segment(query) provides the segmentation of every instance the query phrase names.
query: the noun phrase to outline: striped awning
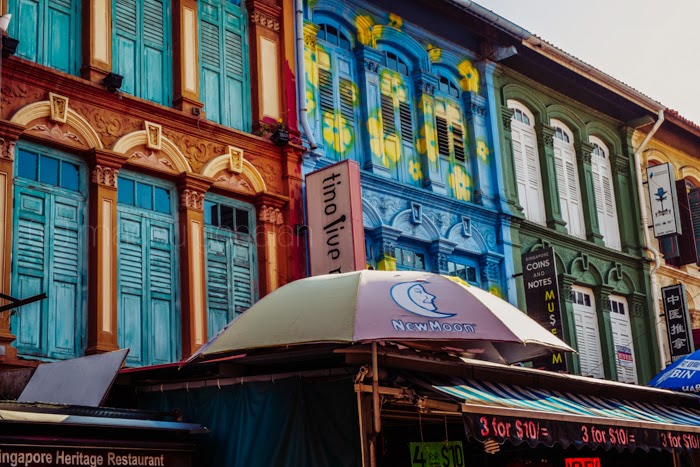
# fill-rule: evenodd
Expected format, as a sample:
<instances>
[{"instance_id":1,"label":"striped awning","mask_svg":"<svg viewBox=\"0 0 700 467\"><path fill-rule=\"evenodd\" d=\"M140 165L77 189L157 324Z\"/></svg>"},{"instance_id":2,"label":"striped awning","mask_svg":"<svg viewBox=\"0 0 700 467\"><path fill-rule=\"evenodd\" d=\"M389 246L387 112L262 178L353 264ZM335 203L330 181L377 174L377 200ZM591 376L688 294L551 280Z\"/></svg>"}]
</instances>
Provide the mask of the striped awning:
<instances>
[{"instance_id":1,"label":"striped awning","mask_svg":"<svg viewBox=\"0 0 700 467\"><path fill-rule=\"evenodd\" d=\"M471 380L452 380L447 384L433 382L433 388L458 400L461 404L466 426L471 435L483 441L491 438L501 442L509 440L516 444L527 442L534 446L541 443L550 446L557 443L565 447L571 445L623 450L644 449L689 450L700 449L700 410L661 404L606 398L506 384Z\"/></svg>"}]
</instances>

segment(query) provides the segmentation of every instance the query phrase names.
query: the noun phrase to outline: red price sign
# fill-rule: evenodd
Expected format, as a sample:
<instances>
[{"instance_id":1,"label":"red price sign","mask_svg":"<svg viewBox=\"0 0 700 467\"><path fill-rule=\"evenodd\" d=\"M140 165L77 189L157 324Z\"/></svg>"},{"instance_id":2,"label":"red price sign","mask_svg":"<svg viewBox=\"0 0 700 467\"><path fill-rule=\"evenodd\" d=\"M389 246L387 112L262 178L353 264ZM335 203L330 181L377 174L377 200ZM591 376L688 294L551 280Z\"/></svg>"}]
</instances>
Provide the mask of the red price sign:
<instances>
[{"instance_id":1,"label":"red price sign","mask_svg":"<svg viewBox=\"0 0 700 467\"><path fill-rule=\"evenodd\" d=\"M565 467L601 467L600 458L565 458Z\"/></svg>"}]
</instances>

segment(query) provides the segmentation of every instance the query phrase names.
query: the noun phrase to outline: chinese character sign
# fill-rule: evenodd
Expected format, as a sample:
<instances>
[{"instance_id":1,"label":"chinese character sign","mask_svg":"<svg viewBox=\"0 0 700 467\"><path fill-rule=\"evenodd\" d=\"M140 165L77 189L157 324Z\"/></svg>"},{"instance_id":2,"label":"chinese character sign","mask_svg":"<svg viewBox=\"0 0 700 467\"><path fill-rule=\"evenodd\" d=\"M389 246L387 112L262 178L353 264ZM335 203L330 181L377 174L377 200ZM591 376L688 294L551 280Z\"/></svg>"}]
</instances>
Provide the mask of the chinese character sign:
<instances>
[{"instance_id":1,"label":"chinese character sign","mask_svg":"<svg viewBox=\"0 0 700 467\"><path fill-rule=\"evenodd\" d=\"M690 322L685 297L685 289L683 284L672 285L661 289L666 322L670 353L672 361L676 361L680 358L693 352L694 348L691 331L689 324Z\"/></svg>"}]
</instances>

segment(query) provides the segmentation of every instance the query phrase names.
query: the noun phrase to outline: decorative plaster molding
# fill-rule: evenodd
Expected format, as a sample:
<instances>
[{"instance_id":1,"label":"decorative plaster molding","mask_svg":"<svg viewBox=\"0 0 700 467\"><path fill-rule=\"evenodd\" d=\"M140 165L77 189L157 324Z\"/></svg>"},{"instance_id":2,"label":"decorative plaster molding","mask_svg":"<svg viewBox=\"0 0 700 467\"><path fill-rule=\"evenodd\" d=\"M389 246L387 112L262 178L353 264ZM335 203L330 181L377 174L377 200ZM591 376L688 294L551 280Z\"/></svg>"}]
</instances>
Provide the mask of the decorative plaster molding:
<instances>
[{"instance_id":1,"label":"decorative plaster molding","mask_svg":"<svg viewBox=\"0 0 700 467\"><path fill-rule=\"evenodd\" d=\"M162 126L158 124L146 121L144 123L146 134L146 148L153 150L161 150L162 144Z\"/></svg>"},{"instance_id":2,"label":"decorative plaster molding","mask_svg":"<svg viewBox=\"0 0 700 467\"><path fill-rule=\"evenodd\" d=\"M52 139L61 141L66 141L82 145L83 143L79 136L74 133L67 131L62 131L59 126L55 124L49 127L48 125L38 124L33 126L26 131L31 132L36 132L44 135Z\"/></svg>"},{"instance_id":3,"label":"decorative plaster molding","mask_svg":"<svg viewBox=\"0 0 700 467\"><path fill-rule=\"evenodd\" d=\"M65 124L67 122L68 112L68 98L63 96L58 95L50 92L49 94L50 108L50 114L49 118L52 122L57 123Z\"/></svg>"},{"instance_id":4,"label":"decorative plaster molding","mask_svg":"<svg viewBox=\"0 0 700 467\"><path fill-rule=\"evenodd\" d=\"M104 186L116 188L117 186L117 179L119 170L107 167L96 165L92 172L92 182Z\"/></svg>"},{"instance_id":5,"label":"decorative plaster molding","mask_svg":"<svg viewBox=\"0 0 700 467\"><path fill-rule=\"evenodd\" d=\"M253 21L258 24L274 31L280 31L280 22L276 19L268 16L257 10L253 12Z\"/></svg>"},{"instance_id":6,"label":"decorative plaster molding","mask_svg":"<svg viewBox=\"0 0 700 467\"><path fill-rule=\"evenodd\" d=\"M505 131L512 131L512 119L514 114L513 110L505 106L501 106L501 110L502 125Z\"/></svg>"},{"instance_id":7,"label":"decorative plaster molding","mask_svg":"<svg viewBox=\"0 0 700 467\"><path fill-rule=\"evenodd\" d=\"M91 148L102 148L104 147L97 133L87 120L68 107L66 101L66 124L75 131L81 137L77 137L74 133L66 132L64 135L59 129L59 134L53 135L54 128L58 129L57 125L50 129L45 125L34 125L39 128L34 131L46 132L47 137L72 140L82 144L81 136L86 145ZM26 106L17 111L12 117L11 122L17 124L26 126L38 119L43 118L51 119L52 106L50 100L32 103Z\"/></svg>"},{"instance_id":8,"label":"decorative plaster molding","mask_svg":"<svg viewBox=\"0 0 700 467\"><path fill-rule=\"evenodd\" d=\"M279 208L270 207L263 205L260 210L259 219L262 222L271 224L276 225L282 225L284 222L282 213Z\"/></svg>"},{"instance_id":9,"label":"decorative plaster molding","mask_svg":"<svg viewBox=\"0 0 700 467\"><path fill-rule=\"evenodd\" d=\"M0 159L6 159L4 160L14 161L15 155L15 150L16 142L4 139L5 138L0 138Z\"/></svg>"},{"instance_id":10,"label":"decorative plaster molding","mask_svg":"<svg viewBox=\"0 0 700 467\"><path fill-rule=\"evenodd\" d=\"M190 209L198 211L203 211L204 193L189 189L184 189L181 195L181 206L187 209Z\"/></svg>"},{"instance_id":11,"label":"decorative plaster molding","mask_svg":"<svg viewBox=\"0 0 700 467\"><path fill-rule=\"evenodd\" d=\"M538 144L542 146L542 147L546 147L553 148L553 139L554 139L553 135L547 134L541 131L537 133Z\"/></svg>"},{"instance_id":12,"label":"decorative plaster molding","mask_svg":"<svg viewBox=\"0 0 700 467\"><path fill-rule=\"evenodd\" d=\"M134 157L137 161L155 168L163 170L163 166L168 170L172 171L176 170L172 163L166 158L159 158L152 152L149 154L145 154L142 152L138 151L131 154L130 159Z\"/></svg>"},{"instance_id":13,"label":"decorative plaster molding","mask_svg":"<svg viewBox=\"0 0 700 467\"><path fill-rule=\"evenodd\" d=\"M379 63L373 60L366 58L364 60L364 67L366 71L374 73L378 73L379 67Z\"/></svg>"},{"instance_id":14,"label":"decorative plaster molding","mask_svg":"<svg viewBox=\"0 0 700 467\"><path fill-rule=\"evenodd\" d=\"M238 174L242 173L243 169L244 155L244 150L228 145L228 153L230 157L230 171Z\"/></svg>"},{"instance_id":15,"label":"decorative plaster molding","mask_svg":"<svg viewBox=\"0 0 700 467\"><path fill-rule=\"evenodd\" d=\"M486 117L487 113L487 109L486 106L475 102L472 102L470 108L471 117L472 116Z\"/></svg>"},{"instance_id":16,"label":"decorative plaster molding","mask_svg":"<svg viewBox=\"0 0 700 467\"><path fill-rule=\"evenodd\" d=\"M432 83L424 82L420 84L420 91L431 96L433 96L435 91L435 87Z\"/></svg>"}]
</instances>

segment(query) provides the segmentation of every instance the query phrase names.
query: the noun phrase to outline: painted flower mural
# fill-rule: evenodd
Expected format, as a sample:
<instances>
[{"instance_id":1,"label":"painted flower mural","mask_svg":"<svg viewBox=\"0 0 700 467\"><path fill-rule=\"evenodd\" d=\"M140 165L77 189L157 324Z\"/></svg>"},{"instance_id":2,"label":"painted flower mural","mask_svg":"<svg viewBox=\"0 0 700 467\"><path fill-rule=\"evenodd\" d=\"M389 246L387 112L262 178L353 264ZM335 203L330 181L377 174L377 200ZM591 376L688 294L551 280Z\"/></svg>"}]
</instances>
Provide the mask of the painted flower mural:
<instances>
[{"instance_id":1,"label":"painted flower mural","mask_svg":"<svg viewBox=\"0 0 700 467\"><path fill-rule=\"evenodd\" d=\"M354 142L354 133L353 128L343 116L337 111L335 115L331 114L324 115L323 122L323 136L324 144L334 152L341 158L345 157L352 147Z\"/></svg>"},{"instance_id":2,"label":"painted flower mural","mask_svg":"<svg viewBox=\"0 0 700 467\"><path fill-rule=\"evenodd\" d=\"M484 162L488 162L488 156L490 153L490 151L487 144L486 143L483 139L478 139L476 145L476 150L477 156L481 158Z\"/></svg>"},{"instance_id":3,"label":"painted flower mural","mask_svg":"<svg viewBox=\"0 0 700 467\"><path fill-rule=\"evenodd\" d=\"M421 180L423 176L420 163L416 161L410 161L409 166L409 173L414 181L419 181Z\"/></svg>"},{"instance_id":4,"label":"painted flower mural","mask_svg":"<svg viewBox=\"0 0 700 467\"><path fill-rule=\"evenodd\" d=\"M469 176L461 166L455 164L449 176L449 184L452 190L453 196L457 199L463 201L470 201L470 188L471 188Z\"/></svg>"},{"instance_id":5,"label":"painted flower mural","mask_svg":"<svg viewBox=\"0 0 700 467\"><path fill-rule=\"evenodd\" d=\"M458 70L462 78L460 81L460 85L464 91L475 92L476 94L479 90L479 73L473 65L469 60L463 60L458 66Z\"/></svg>"}]
</instances>

